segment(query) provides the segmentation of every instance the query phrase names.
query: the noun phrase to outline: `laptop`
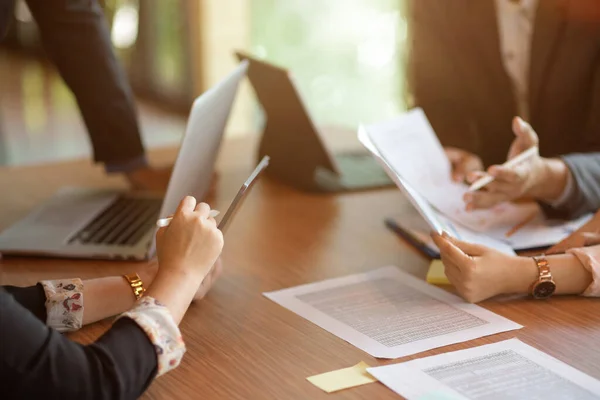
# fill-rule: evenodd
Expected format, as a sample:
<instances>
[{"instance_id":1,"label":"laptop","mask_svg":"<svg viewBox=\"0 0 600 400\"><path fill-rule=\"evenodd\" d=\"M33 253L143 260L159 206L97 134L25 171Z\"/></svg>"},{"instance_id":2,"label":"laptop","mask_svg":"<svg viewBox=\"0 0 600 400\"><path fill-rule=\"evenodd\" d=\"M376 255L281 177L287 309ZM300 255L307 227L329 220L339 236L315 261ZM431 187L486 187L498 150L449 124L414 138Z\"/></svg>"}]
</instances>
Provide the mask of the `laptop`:
<instances>
[{"instance_id":1,"label":"laptop","mask_svg":"<svg viewBox=\"0 0 600 400\"><path fill-rule=\"evenodd\" d=\"M148 195L96 189L68 188L61 190L23 219L0 234L0 254L35 255L80 258L94 258L128 260L145 260L151 258L155 251L154 239L157 219L172 215L182 198L189 194L201 200L208 191L226 124L240 83L248 70L248 62L242 62L229 76L195 100L191 109L186 129L164 198Z\"/></svg>"},{"instance_id":2,"label":"laptop","mask_svg":"<svg viewBox=\"0 0 600 400\"><path fill-rule=\"evenodd\" d=\"M287 70L262 61L240 52L236 52L237 59L249 62L248 76L265 113L266 123L259 148L259 159L268 153L272 160L267 173L275 178L302 190L328 192L355 191L393 186L393 182L366 151L334 154L324 143L322 134L311 118L294 83L292 78Z\"/></svg>"}]
</instances>

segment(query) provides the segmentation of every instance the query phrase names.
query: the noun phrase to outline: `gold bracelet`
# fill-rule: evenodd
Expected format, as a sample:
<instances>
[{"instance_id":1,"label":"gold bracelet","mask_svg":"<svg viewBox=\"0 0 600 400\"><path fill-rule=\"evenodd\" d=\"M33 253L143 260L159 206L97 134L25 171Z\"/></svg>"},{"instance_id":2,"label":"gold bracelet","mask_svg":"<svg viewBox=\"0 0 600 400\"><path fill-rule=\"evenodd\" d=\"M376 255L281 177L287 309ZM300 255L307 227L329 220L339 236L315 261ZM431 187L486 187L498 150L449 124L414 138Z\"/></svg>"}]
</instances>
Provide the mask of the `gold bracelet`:
<instances>
[{"instance_id":1,"label":"gold bracelet","mask_svg":"<svg viewBox=\"0 0 600 400\"><path fill-rule=\"evenodd\" d=\"M124 275L123 276L131 287L134 294L136 298L136 300L139 300L143 295L145 291L142 280L141 279L137 273L133 273Z\"/></svg>"}]
</instances>

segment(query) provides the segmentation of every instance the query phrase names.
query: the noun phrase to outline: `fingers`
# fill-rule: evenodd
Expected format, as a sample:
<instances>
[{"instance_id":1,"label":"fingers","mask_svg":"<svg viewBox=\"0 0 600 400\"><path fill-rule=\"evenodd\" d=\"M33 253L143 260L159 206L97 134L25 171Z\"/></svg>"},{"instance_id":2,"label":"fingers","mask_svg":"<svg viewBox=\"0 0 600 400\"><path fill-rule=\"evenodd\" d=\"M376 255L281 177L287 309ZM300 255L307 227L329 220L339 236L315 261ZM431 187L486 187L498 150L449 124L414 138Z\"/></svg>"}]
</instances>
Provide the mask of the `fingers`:
<instances>
[{"instance_id":1,"label":"fingers","mask_svg":"<svg viewBox=\"0 0 600 400\"><path fill-rule=\"evenodd\" d=\"M478 158L472 155L468 154L463 157L461 162L457 164L453 174L457 175L460 179L460 181L464 181L466 176L470 173L476 171L481 170L482 167L481 162Z\"/></svg>"},{"instance_id":2,"label":"fingers","mask_svg":"<svg viewBox=\"0 0 600 400\"><path fill-rule=\"evenodd\" d=\"M443 237L436 233L432 234L432 238L439 249L441 255L443 259L447 258L451 262L459 269L468 265L472 262L472 259L456 246L454 245L449 237Z\"/></svg>"},{"instance_id":3,"label":"fingers","mask_svg":"<svg viewBox=\"0 0 600 400\"><path fill-rule=\"evenodd\" d=\"M583 246L592 246L600 244L600 233L596 232L585 232L580 234L583 238Z\"/></svg>"},{"instance_id":4,"label":"fingers","mask_svg":"<svg viewBox=\"0 0 600 400\"><path fill-rule=\"evenodd\" d=\"M483 167L481 160L475 155L463 150L451 147L444 148L447 157L451 164L452 168L452 179L457 182L461 182L465 180L467 174L473 171L481 170Z\"/></svg>"},{"instance_id":5,"label":"fingers","mask_svg":"<svg viewBox=\"0 0 600 400\"><path fill-rule=\"evenodd\" d=\"M526 148L529 148L533 146L537 146L539 142L539 139L536 133L529 123L528 123L518 116L513 119L513 131L518 139L522 139L524 144L526 144Z\"/></svg>"},{"instance_id":6,"label":"fingers","mask_svg":"<svg viewBox=\"0 0 600 400\"><path fill-rule=\"evenodd\" d=\"M488 175L489 174L483 171L472 171L467 174L466 179L469 184L471 184L480 179ZM487 187L486 188L490 185L489 184L485 186Z\"/></svg>"},{"instance_id":7,"label":"fingers","mask_svg":"<svg viewBox=\"0 0 600 400\"><path fill-rule=\"evenodd\" d=\"M196 199L192 196L187 196L183 198L178 207L175 214L182 214L189 213L193 212L196 206Z\"/></svg>"},{"instance_id":8,"label":"fingers","mask_svg":"<svg viewBox=\"0 0 600 400\"><path fill-rule=\"evenodd\" d=\"M485 252L489 250L487 247L477 244L464 241L448 236L447 238L450 242L464 253L468 255L473 257L482 256Z\"/></svg>"},{"instance_id":9,"label":"fingers","mask_svg":"<svg viewBox=\"0 0 600 400\"><path fill-rule=\"evenodd\" d=\"M514 158L515 156L531 147L539 145L539 139L536 133L533 129L530 124L529 124L519 117L514 117L512 124L513 133L515 134L516 138L509 150L508 159Z\"/></svg>"},{"instance_id":10,"label":"fingers","mask_svg":"<svg viewBox=\"0 0 600 400\"><path fill-rule=\"evenodd\" d=\"M194 299L199 300L205 297L215 283L222 274L222 263L220 257L215 263L210 273L205 278L201 284L194 298Z\"/></svg>"},{"instance_id":11,"label":"fingers","mask_svg":"<svg viewBox=\"0 0 600 400\"><path fill-rule=\"evenodd\" d=\"M507 183L514 183L512 184L519 183L522 179L522 170L517 167L509 168L497 165L489 168L488 173L496 179L496 180Z\"/></svg>"},{"instance_id":12,"label":"fingers","mask_svg":"<svg viewBox=\"0 0 600 400\"><path fill-rule=\"evenodd\" d=\"M211 209L209 205L206 203L202 202L197 204L194 211L198 214L198 216L203 218L208 219L208 216Z\"/></svg>"},{"instance_id":13,"label":"fingers","mask_svg":"<svg viewBox=\"0 0 600 400\"><path fill-rule=\"evenodd\" d=\"M510 196L506 193L502 192L478 191L479 192L467 193L464 196L464 200L466 204L466 211L472 211L482 209L488 209L505 202L511 200Z\"/></svg>"}]
</instances>

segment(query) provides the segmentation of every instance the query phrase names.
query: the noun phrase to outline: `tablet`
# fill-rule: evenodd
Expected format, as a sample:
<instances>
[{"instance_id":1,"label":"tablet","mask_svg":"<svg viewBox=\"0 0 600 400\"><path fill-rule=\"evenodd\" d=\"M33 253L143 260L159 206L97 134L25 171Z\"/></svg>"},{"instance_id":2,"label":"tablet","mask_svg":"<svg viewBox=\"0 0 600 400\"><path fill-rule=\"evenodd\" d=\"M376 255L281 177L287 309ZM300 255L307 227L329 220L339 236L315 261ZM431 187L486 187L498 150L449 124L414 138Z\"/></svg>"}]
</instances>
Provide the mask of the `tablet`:
<instances>
[{"instance_id":1,"label":"tablet","mask_svg":"<svg viewBox=\"0 0 600 400\"><path fill-rule=\"evenodd\" d=\"M263 172L269 164L270 157L265 156L259 163L251 174L241 187L224 215L218 225L218 229L225 233L225 232L250 191Z\"/></svg>"}]
</instances>

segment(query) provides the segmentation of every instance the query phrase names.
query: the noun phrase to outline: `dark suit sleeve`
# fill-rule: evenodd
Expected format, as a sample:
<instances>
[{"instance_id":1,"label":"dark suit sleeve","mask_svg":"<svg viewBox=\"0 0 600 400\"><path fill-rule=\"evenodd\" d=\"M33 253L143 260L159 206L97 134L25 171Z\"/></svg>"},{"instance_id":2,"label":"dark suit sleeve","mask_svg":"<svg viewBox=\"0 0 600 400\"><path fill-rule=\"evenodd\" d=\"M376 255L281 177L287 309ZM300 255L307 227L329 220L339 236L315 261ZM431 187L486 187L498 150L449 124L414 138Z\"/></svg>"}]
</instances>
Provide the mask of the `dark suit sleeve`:
<instances>
[{"instance_id":1,"label":"dark suit sleeve","mask_svg":"<svg viewBox=\"0 0 600 400\"><path fill-rule=\"evenodd\" d=\"M566 200L564 204L557 208L553 208L548 205L542 204L547 215L551 217L571 219L581 216L586 213L597 211L600 207L600 153L576 154L565 155L562 158L570 170L574 181L573 189Z\"/></svg>"},{"instance_id":2,"label":"dark suit sleeve","mask_svg":"<svg viewBox=\"0 0 600 400\"><path fill-rule=\"evenodd\" d=\"M448 8L454 7L453 2L434 0L412 0L409 4L409 20L411 44L408 60L408 80L409 90L414 102L414 106L423 108L434 130L444 146L454 146L471 151L475 150L468 138L469 125L464 106L456 94L464 91L460 79L453 66L452 61L455 56L452 52L452 46L448 40L449 34L445 29L448 12L453 13Z\"/></svg>"},{"instance_id":3,"label":"dark suit sleeve","mask_svg":"<svg viewBox=\"0 0 600 400\"><path fill-rule=\"evenodd\" d=\"M149 385L156 374L157 362L154 347L146 335L136 323L127 318L120 319L96 342L87 346L76 343L46 326L5 291L0 288L0 374L3 383L0 389L0 397L6 400L44 398L67 400L72 399L134 399L139 397Z\"/></svg>"},{"instance_id":4,"label":"dark suit sleeve","mask_svg":"<svg viewBox=\"0 0 600 400\"><path fill-rule=\"evenodd\" d=\"M112 48L109 32L103 12L96 0L27 0L28 5L38 25L45 49L58 68L61 75L74 94L87 127L94 150L94 157L97 162L120 165L143 158L144 154L132 92L125 74L118 62Z\"/></svg>"},{"instance_id":5,"label":"dark suit sleeve","mask_svg":"<svg viewBox=\"0 0 600 400\"><path fill-rule=\"evenodd\" d=\"M46 306L45 308L46 296L42 284L38 284L34 286L28 287L2 286L6 291L13 296L14 300L29 311L41 321L46 324L47 317Z\"/></svg>"}]
</instances>

